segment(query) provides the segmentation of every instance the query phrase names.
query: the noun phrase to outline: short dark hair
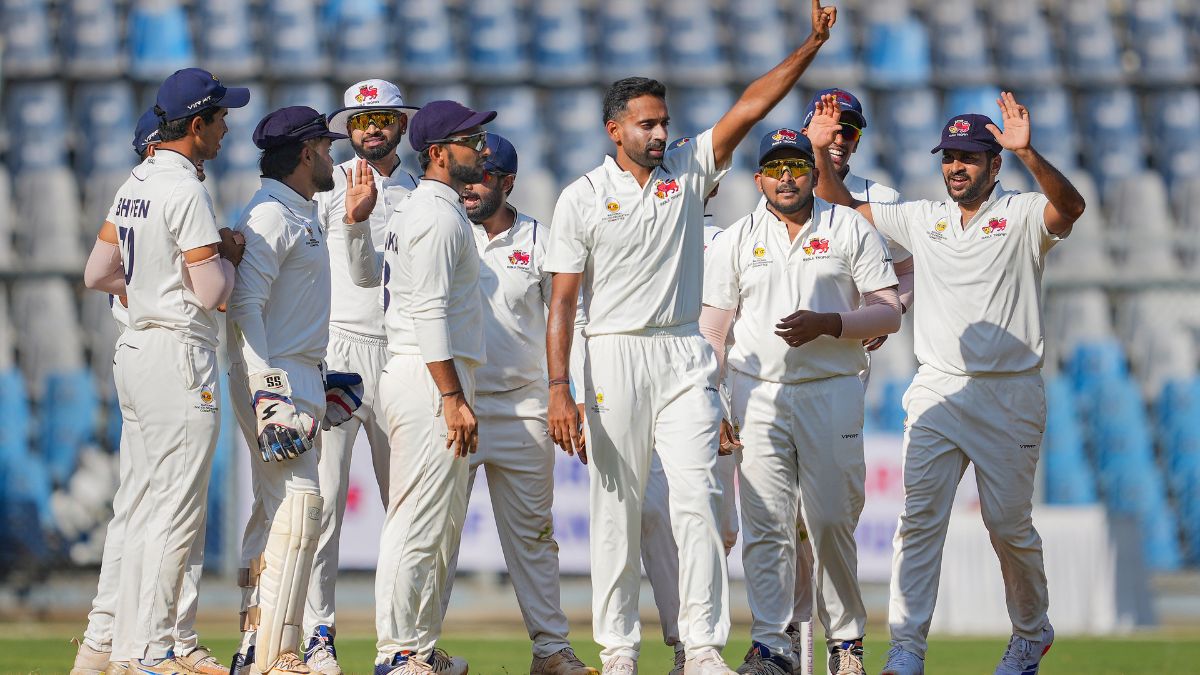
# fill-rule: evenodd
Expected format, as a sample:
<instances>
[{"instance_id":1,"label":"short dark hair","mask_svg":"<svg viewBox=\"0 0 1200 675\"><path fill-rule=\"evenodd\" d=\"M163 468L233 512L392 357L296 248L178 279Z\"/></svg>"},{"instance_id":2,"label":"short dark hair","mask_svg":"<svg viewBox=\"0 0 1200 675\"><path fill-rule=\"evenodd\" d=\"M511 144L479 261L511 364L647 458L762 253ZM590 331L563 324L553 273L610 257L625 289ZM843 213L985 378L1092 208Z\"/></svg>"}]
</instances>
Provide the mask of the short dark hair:
<instances>
[{"instance_id":1,"label":"short dark hair","mask_svg":"<svg viewBox=\"0 0 1200 675\"><path fill-rule=\"evenodd\" d=\"M159 116L159 142L168 142L178 140L186 136L193 118L200 117L207 124L211 124L220 108L208 108L194 115L169 121L164 119L165 112L156 105L154 110Z\"/></svg>"},{"instance_id":2,"label":"short dark hair","mask_svg":"<svg viewBox=\"0 0 1200 675\"><path fill-rule=\"evenodd\" d=\"M629 77L614 82L607 90L604 99L603 109L604 121L614 120L621 114L625 112L629 101L644 95L648 95L666 100L666 87L659 81L643 77Z\"/></svg>"},{"instance_id":3,"label":"short dark hair","mask_svg":"<svg viewBox=\"0 0 1200 675\"><path fill-rule=\"evenodd\" d=\"M293 173L300 162L300 156L307 142L301 141L296 141L268 149L263 151L259 161L260 171L263 177L281 181Z\"/></svg>"}]
</instances>

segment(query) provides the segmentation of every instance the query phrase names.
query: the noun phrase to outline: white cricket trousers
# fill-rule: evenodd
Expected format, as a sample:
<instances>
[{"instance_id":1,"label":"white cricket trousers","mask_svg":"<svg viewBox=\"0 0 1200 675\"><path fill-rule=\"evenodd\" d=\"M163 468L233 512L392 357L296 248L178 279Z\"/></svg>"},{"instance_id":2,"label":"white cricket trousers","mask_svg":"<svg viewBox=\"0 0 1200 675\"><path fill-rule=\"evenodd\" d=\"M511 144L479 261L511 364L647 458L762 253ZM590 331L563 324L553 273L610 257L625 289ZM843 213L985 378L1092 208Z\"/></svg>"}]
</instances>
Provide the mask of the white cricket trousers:
<instances>
[{"instance_id":1,"label":"white cricket trousers","mask_svg":"<svg viewBox=\"0 0 1200 675\"><path fill-rule=\"evenodd\" d=\"M622 656L637 659L641 641L638 605L641 577L640 563L643 508L654 452L659 454L669 487L670 522L679 551L679 638L690 655L703 648L722 649L729 635L728 584L723 544L719 526L721 490L715 475L720 415L716 357L694 324L636 333L588 337L586 344L585 383L589 458L594 640L602 645L601 658L605 663Z\"/></svg>"},{"instance_id":2,"label":"white cricket trousers","mask_svg":"<svg viewBox=\"0 0 1200 675\"><path fill-rule=\"evenodd\" d=\"M364 431L370 447L375 475L381 500L386 509L387 498L389 446L388 436L378 404L378 380L389 356L385 339L360 334L331 326L326 365L328 371L356 373L362 377L364 392L361 404L349 421L321 433L321 449L318 466L320 489L324 501L323 520L307 597L304 625L306 635L311 634L317 625L333 626L335 622L335 582L338 574L340 537L346 505L352 452L360 430Z\"/></svg>"},{"instance_id":3,"label":"white cricket trousers","mask_svg":"<svg viewBox=\"0 0 1200 675\"><path fill-rule=\"evenodd\" d=\"M474 407L481 431L478 452L470 456L468 501L478 469L484 470L503 555L535 656L546 657L568 647L568 621L561 607L560 596L558 545L554 537L553 514L555 451L547 426L548 382L540 379L511 391L476 394ZM443 616L450 600L459 551L456 541L442 597Z\"/></svg>"},{"instance_id":4,"label":"white cricket trousers","mask_svg":"<svg viewBox=\"0 0 1200 675\"><path fill-rule=\"evenodd\" d=\"M275 513L289 492L317 492L319 487L317 466L320 453L320 433L313 448L297 457L280 461L262 462L257 439L257 422L253 405L253 392L249 391L248 374L243 363L236 361L231 364L229 374L230 400L250 454L253 506L243 534L240 568L251 568L253 563L264 551ZM291 398L297 410L309 414L319 421L324 417L325 395L319 364L289 358L272 358L271 367L285 369L292 391ZM252 586L243 589L242 612L253 606L273 606L277 599L262 596L260 587Z\"/></svg>"},{"instance_id":5,"label":"white cricket trousers","mask_svg":"<svg viewBox=\"0 0 1200 675\"><path fill-rule=\"evenodd\" d=\"M467 507L467 487L470 461L446 447L447 428L443 414L444 401L420 355L393 355L384 368L379 387L380 404L388 424L391 451L388 504L381 538L375 588L376 600L377 664L385 663L397 652L408 651L427 662L442 629L442 596L450 561L461 534ZM474 410L474 364L455 363L463 394ZM480 425L480 436L489 432Z\"/></svg>"},{"instance_id":6,"label":"white cricket trousers","mask_svg":"<svg viewBox=\"0 0 1200 675\"><path fill-rule=\"evenodd\" d=\"M857 577L857 550L854 534L864 503L865 465L863 451L864 391L856 374L794 384L770 383L731 369L729 377L734 417L740 421L741 450L739 466L744 569L752 618L751 638L781 655L791 649L786 629L795 614L797 510L799 494L803 495L801 510L811 539L814 556L816 608L829 644L863 638L867 620Z\"/></svg>"},{"instance_id":7,"label":"white cricket trousers","mask_svg":"<svg viewBox=\"0 0 1200 675\"><path fill-rule=\"evenodd\" d=\"M114 621L117 610L121 561L126 553L124 549L127 523L132 495L145 489L136 485L130 446L137 431L132 419L125 416L132 411L122 406L120 409L123 417L119 455L119 486L113 498L113 516L107 528L97 590L82 641L92 649L101 652L112 652L114 637ZM177 617L174 634L174 654L187 655L199 645L194 628L198 600L197 587L203 564L203 537L198 537L189 554L188 565L178 603Z\"/></svg>"},{"instance_id":8,"label":"white cricket trousers","mask_svg":"<svg viewBox=\"0 0 1200 675\"><path fill-rule=\"evenodd\" d=\"M208 484L220 425L220 392L215 350L183 342L176 332L158 327L126 331L117 345L114 370L123 419L132 431L127 446L130 463L128 502L118 586L112 661L164 658L176 646L175 632L182 606L194 609L194 597L185 597L185 581L193 564L193 547L203 549Z\"/></svg>"},{"instance_id":9,"label":"white cricket trousers","mask_svg":"<svg viewBox=\"0 0 1200 675\"><path fill-rule=\"evenodd\" d=\"M659 617L665 643L673 647L679 643L678 613L679 607L679 560L678 551L671 527L667 479L657 452L653 458L642 514L642 542L641 557L646 576L650 583ZM715 466L716 477L721 488L720 531L726 554L735 546L739 530L735 488L736 458L732 455L718 456Z\"/></svg>"},{"instance_id":10,"label":"white cricket trousers","mask_svg":"<svg viewBox=\"0 0 1200 675\"><path fill-rule=\"evenodd\" d=\"M924 657L938 589L943 547L956 489L969 463L974 464L981 514L1000 564L1014 634L1036 641L1047 622L1048 599L1041 540L1032 523L1032 496L1046 418L1044 384L1039 371L1015 375L969 376L950 375L922 365L905 395L906 422L903 463L905 502L895 535L890 594L889 619L892 642L911 652Z\"/></svg>"}]
</instances>

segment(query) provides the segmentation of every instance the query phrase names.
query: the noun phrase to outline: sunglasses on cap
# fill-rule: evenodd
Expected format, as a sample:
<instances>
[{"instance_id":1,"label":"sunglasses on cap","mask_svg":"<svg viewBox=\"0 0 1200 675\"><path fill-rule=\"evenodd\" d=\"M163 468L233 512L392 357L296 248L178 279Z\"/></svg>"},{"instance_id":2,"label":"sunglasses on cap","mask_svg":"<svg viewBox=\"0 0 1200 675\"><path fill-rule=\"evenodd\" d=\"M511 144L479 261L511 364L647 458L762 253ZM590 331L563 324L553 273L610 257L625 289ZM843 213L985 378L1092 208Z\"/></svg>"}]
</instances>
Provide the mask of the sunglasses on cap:
<instances>
[{"instance_id":1,"label":"sunglasses on cap","mask_svg":"<svg viewBox=\"0 0 1200 675\"><path fill-rule=\"evenodd\" d=\"M435 139L428 141L429 145L445 143L463 145L477 152L482 151L486 146L486 132L481 131L474 134L463 136L453 136L439 139Z\"/></svg>"},{"instance_id":2,"label":"sunglasses on cap","mask_svg":"<svg viewBox=\"0 0 1200 675\"><path fill-rule=\"evenodd\" d=\"M862 129L846 122L840 122L840 133L845 143L852 143L859 139L863 133Z\"/></svg>"},{"instance_id":3,"label":"sunglasses on cap","mask_svg":"<svg viewBox=\"0 0 1200 675\"><path fill-rule=\"evenodd\" d=\"M399 120L400 114L394 111L382 110L377 111L371 111L355 114L349 118L347 124L350 129L360 131L365 131L372 125L380 129L394 124Z\"/></svg>"},{"instance_id":4,"label":"sunglasses on cap","mask_svg":"<svg viewBox=\"0 0 1200 675\"><path fill-rule=\"evenodd\" d=\"M762 165L759 172L766 177L778 180L782 178L785 171L794 179L807 175L812 171L813 167L812 163L802 159L779 159L769 161Z\"/></svg>"}]
</instances>

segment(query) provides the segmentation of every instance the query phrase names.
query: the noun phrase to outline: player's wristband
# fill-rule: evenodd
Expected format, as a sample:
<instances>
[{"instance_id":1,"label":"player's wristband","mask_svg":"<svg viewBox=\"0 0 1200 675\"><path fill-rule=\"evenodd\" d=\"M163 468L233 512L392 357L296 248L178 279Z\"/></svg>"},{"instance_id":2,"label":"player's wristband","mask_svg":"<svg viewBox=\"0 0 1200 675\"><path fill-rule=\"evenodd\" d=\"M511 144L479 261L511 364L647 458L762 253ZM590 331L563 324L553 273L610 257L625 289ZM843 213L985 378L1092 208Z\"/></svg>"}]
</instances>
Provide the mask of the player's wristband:
<instances>
[{"instance_id":1,"label":"player's wristband","mask_svg":"<svg viewBox=\"0 0 1200 675\"><path fill-rule=\"evenodd\" d=\"M570 385L570 380L566 378L558 378L556 379L551 379L548 384L549 386L564 385Z\"/></svg>"},{"instance_id":2,"label":"player's wristband","mask_svg":"<svg viewBox=\"0 0 1200 675\"><path fill-rule=\"evenodd\" d=\"M446 398L452 397L463 393L463 389L458 389L453 391L441 394L441 397Z\"/></svg>"}]
</instances>

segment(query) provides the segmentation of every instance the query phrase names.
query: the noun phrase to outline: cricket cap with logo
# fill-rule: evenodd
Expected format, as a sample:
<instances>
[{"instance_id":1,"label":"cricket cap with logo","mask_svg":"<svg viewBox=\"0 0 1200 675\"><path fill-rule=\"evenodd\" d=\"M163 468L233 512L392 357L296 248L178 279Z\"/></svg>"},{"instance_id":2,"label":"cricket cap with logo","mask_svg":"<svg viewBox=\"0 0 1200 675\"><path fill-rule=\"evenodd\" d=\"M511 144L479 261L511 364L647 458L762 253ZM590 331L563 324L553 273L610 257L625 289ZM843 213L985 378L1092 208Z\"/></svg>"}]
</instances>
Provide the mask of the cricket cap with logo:
<instances>
[{"instance_id":1,"label":"cricket cap with logo","mask_svg":"<svg viewBox=\"0 0 1200 675\"><path fill-rule=\"evenodd\" d=\"M806 129L815 113L817 103L826 95L833 95L841 111L840 121L847 122L861 129L866 128L867 124L861 103L858 98L848 91L838 88L828 88L815 93L806 110L803 120L803 125Z\"/></svg>"},{"instance_id":2,"label":"cricket cap with logo","mask_svg":"<svg viewBox=\"0 0 1200 675\"><path fill-rule=\"evenodd\" d=\"M411 147L419 153L429 147L434 141L450 137L460 132L492 121L497 115L496 111L478 112L455 101L447 100L438 100L426 104L413 116L409 128L409 140Z\"/></svg>"},{"instance_id":3,"label":"cricket cap with logo","mask_svg":"<svg viewBox=\"0 0 1200 675\"><path fill-rule=\"evenodd\" d=\"M516 174L518 169L518 158L516 150L512 143L502 136L491 132L487 132L486 143L489 150L489 155L483 164L486 170L510 174Z\"/></svg>"},{"instance_id":4,"label":"cricket cap with logo","mask_svg":"<svg viewBox=\"0 0 1200 675\"><path fill-rule=\"evenodd\" d=\"M214 74L199 68L186 68L175 72L162 83L156 95L156 113L161 120L171 121L192 116L212 108L238 108L247 105L250 99L250 89L243 87L225 87Z\"/></svg>"},{"instance_id":5,"label":"cricket cap with logo","mask_svg":"<svg viewBox=\"0 0 1200 675\"><path fill-rule=\"evenodd\" d=\"M788 128L781 128L765 134L760 142L758 157L759 167L763 164L772 153L785 148L793 148L798 150L811 162L816 162L811 143L807 136L796 130Z\"/></svg>"},{"instance_id":6,"label":"cricket cap with logo","mask_svg":"<svg viewBox=\"0 0 1200 675\"><path fill-rule=\"evenodd\" d=\"M964 114L951 117L942 128L941 141L930 153L935 153L945 150L957 150L969 152L989 152L1000 154L1003 148L987 128L995 123L987 116L980 114Z\"/></svg>"},{"instance_id":7,"label":"cricket cap with logo","mask_svg":"<svg viewBox=\"0 0 1200 675\"><path fill-rule=\"evenodd\" d=\"M159 119L155 112L153 107L146 110L137 121L133 139L133 147L136 153L140 156L144 154L149 146L159 142Z\"/></svg>"},{"instance_id":8,"label":"cricket cap with logo","mask_svg":"<svg viewBox=\"0 0 1200 675\"><path fill-rule=\"evenodd\" d=\"M381 109L399 111L420 109L415 106L407 105L397 85L383 79L368 79L354 84L347 88L344 94L344 105L329 115L329 125L331 129L343 130L347 128L349 118L361 112Z\"/></svg>"},{"instance_id":9,"label":"cricket cap with logo","mask_svg":"<svg viewBox=\"0 0 1200 675\"><path fill-rule=\"evenodd\" d=\"M308 106L289 106L273 111L260 120L253 133L253 142L259 149L268 150L286 145L323 137L335 140L348 138L345 134L340 134L332 131L328 128L325 116Z\"/></svg>"}]
</instances>

